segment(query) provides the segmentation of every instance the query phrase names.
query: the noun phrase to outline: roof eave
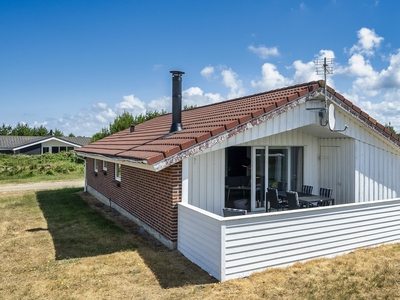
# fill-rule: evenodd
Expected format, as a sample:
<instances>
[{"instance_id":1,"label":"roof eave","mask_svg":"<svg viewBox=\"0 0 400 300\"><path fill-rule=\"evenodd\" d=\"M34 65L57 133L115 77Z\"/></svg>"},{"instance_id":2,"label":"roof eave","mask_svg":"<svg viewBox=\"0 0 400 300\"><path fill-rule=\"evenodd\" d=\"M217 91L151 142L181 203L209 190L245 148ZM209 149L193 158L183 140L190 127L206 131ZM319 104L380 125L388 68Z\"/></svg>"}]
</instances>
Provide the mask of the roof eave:
<instances>
[{"instance_id":1,"label":"roof eave","mask_svg":"<svg viewBox=\"0 0 400 300\"><path fill-rule=\"evenodd\" d=\"M154 165L147 164L147 160L134 160L130 158L119 157L115 156L112 157L104 155L92 153L89 153L75 150L75 155L82 158L88 158L102 160L109 162L118 164L122 164L137 168L142 169L153 171L159 171L154 168Z\"/></svg>"}]
</instances>

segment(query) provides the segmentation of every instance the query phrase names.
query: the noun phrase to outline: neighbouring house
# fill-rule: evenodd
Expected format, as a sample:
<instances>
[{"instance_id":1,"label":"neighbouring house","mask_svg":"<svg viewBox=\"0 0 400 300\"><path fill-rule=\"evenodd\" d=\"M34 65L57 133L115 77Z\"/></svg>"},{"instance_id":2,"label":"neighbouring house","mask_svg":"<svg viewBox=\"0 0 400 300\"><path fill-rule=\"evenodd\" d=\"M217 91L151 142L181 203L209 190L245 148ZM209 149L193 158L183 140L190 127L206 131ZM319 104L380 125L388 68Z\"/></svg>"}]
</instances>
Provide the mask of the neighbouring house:
<instances>
[{"instance_id":1,"label":"neighbouring house","mask_svg":"<svg viewBox=\"0 0 400 300\"><path fill-rule=\"evenodd\" d=\"M172 113L155 118L75 150L76 154L86 160L85 189L105 203L115 208L144 227L150 233L170 248L175 248L220 281L246 276L257 271L322 256L332 256L358 248L400 241L400 177L400 138L330 87L326 87L324 81L309 82L188 110L181 111L181 88L182 72L172 71L173 87L173 104ZM316 194L321 187L332 188L335 205L331 206L266 213L266 188L270 186L285 190L299 190L303 185L312 185ZM232 207L244 198L248 215L223 217L223 207Z\"/></svg>"},{"instance_id":2,"label":"neighbouring house","mask_svg":"<svg viewBox=\"0 0 400 300\"><path fill-rule=\"evenodd\" d=\"M63 151L71 151L86 145L90 143L91 137L66 137L44 136L6 136L0 135L0 153L13 154L25 154L29 155L49 153L57 153Z\"/></svg>"}]
</instances>

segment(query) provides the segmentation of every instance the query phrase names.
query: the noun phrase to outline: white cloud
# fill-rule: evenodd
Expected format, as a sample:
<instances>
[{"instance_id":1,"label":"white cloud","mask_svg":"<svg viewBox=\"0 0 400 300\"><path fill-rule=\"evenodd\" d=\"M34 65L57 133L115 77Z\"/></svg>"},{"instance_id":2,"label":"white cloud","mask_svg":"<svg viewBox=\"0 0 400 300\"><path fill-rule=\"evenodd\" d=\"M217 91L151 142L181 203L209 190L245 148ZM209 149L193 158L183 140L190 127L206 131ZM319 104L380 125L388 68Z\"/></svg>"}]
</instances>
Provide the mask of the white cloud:
<instances>
[{"instance_id":1,"label":"white cloud","mask_svg":"<svg viewBox=\"0 0 400 300\"><path fill-rule=\"evenodd\" d=\"M328 60L328 58L333 59L335 58L335 55L333 51L331 50L324 50L324 49L319 51L318 55L316 55L316 58L321 59L327 58Z\"/></svg>"},{"instance_id":2,"label":"white cloud","mask_svg":"<svg viewBox=\"0 0 400 300\"><path fill-rule=\"evenodd\" d=\"M303 63L302 61L298 60L293 63L294 70L295 69L296 70L294 75L293 77L293 81L297 83L307 82L315 80L319 80L320 78L316 73L316 66L314 62Z\"/></svg>"},{"instance_id":3,"label":"white cloud","mask_svg":"<svg viewBox=\"0 0 400 300\"><path fill-rule=\"evenodd\" d=\"M400 50L397 50L399 51L395 54L390 55L390 62L389 66L386 70L382 70L380 74L380 82L381 82L380 86L384 88L395 88L399 89L400 87Z\"/></svg>"},{"instance_id":4,"label":"white cloud","mask_svg":"<svg viewBox=\"0 0 400 300\"><path fill-rule=\"evenodd\" d=\"M265 59L266 59L271 56L279 56L279 52L277 48L277 47L268 48L263 45L257 46L259 47L253 47L255 46L252 45L248 46L248 49L258 55L260 58Z\"/></svg>"},{"instance_id":5,"label":"white cloud","mask_svg":"<svg viewBox=\"0 0 400 300\"><path fill-rule=\"evenodd\" d=\"M202 76L209 80L212 76L214 73L214 67L212 66L208 66L204 68L200 73Z\"/></svg>"},{"instance_id":6,"label":"white cloud","mask_svg":"<svg viewBox=\"0 0 400 300\"><path fill-rule=\"evenodd\" d=\"M192 87L182 92L183 104L183 106L188 105L186 106L190 106L194 105L198 107L218 102L224 101L225 99L219 94L208 93L204 94L203 90L201 88L197 87Z\"/></svg>"},{"instance_id":7,"label":"white cloud","mask_svg":"<svg viewBox=\"0 0 400 300\"><path fill-rule=\"evenodd\" d=\"M164 96L150 101L147 106L148 108L148 110L157 111L163 110L167 111L171 111L172 104L171 99L172 98L168 96Z\"/></svg>"},{"instance_id":8,"label":"white cloud","mask_svg":"<svg viewBox=\"0 0 400 300\"><path fill-rule=\"evenodd\" d=\"M251 82L252 87L258 90L259 91L265 91L270 90L289 85L292 81L290 79L286 78L277 71L276 66L272 64L268 63L264 63L262 67L262 77L261 79L257 81L253 80Z\"/></svg>"},{"instance_id":9,"label":"white cloud","mask_svg":"<svg viewBox=\"0 0 400 300\"><path fill-rule=\"evenodd\" d=\"M115 105L115 111L119 114L124 113L122 112L127 111L133 114L133 115L142 114L146 112L145 102L143 102L132 94L131 95L123 96L123 101Z\"/></svg>"},{"instance_id":10,"label":"white cloud","mask_svg":"<svg viewBox=\"0 0 400 300\"><path fill-rule=\"evenodd\" d=\"M220 94L216 93L217 94L209 93L204 93L202 89L198 87L191 87L182 91L182 108L185 106L196 106L198 107L214 103L223 101L225 100ZM171 97L166 96L151 101L146 107L150 110L158 110L158 111L162 109L170 113L172 106L172 102Z\"/></svg>"},{"instance_id":11,"label":"white cloud","mask_svg":"<svg viewBox=\"0 0 400 300\"><path fill-rule=\"evenodd\" d=\"M238 77L238 76L235 72L230 69L226 69L221 72L221 74L223 79L223 83L226 87L230 88L230 92L228 94L228 98L230 99L240 97L244 95L245 95L245 90L243 87L242 81L236 77Z\"/></svg>"},{"instance_id":12,"label":"white cloud","mask_svg":"<svg viewBox=\"0 0 400 300\"><path fill-rule=\"evenodd\" d=\"M357 33L359 40L357 44L353 46L350 50L350 54L356 53L358 52L364 54L368 56L371 56L375 54L375 49L379 48L380 44L383 40L383 38L377 35L374 30L373 30L366 28L361 28Z\"/></svg>"}]
</instances>

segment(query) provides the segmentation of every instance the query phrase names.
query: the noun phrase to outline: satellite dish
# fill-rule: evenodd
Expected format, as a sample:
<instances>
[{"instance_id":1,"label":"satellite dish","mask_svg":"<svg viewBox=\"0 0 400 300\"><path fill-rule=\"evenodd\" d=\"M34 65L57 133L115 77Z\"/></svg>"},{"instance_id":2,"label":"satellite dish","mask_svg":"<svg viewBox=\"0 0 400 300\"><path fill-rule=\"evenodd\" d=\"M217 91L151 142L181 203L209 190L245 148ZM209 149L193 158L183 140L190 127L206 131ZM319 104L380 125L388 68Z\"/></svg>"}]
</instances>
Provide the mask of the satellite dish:
<instances>
[{"instance_id":1,"label":"satellite dish","mask_svg":"<svg viewBox=\"0 0 400 300\"><path fill-rule=\"evenodd\" d=\"M329 105L328 114L328 122L330 130L332 130L333 132L335 125L335 109L333 104L331 104Z\"/></svg>"}]
</instances>

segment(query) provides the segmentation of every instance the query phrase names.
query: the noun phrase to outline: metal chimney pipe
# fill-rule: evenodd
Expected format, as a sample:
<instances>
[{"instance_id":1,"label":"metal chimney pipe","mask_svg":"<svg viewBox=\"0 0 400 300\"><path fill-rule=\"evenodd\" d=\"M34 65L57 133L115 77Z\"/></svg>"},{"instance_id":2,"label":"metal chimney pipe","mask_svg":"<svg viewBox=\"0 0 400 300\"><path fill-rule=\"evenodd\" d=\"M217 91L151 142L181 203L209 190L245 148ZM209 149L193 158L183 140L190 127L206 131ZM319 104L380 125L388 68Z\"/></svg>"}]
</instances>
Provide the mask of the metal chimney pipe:
<instances>
[{"instance_id":1,"label":"metal chimney pipe","mask_svg":"<svg viewBox=\"0 0 400 300\"><path fill-rule=\"evenodd\" d=\"M130 126L130 131L131 133L135 131L135 126L136 125L132 124Z\"/></svg>"},{"instance_id":2,"label":"metal chimney pipe","mask_svg":"<svg viewBox=\"0 0 400 300\"><path fill-rule=\"evenodd\" d=\"M182 75L186 73L179 71L169 71L172 75L172 122L170 130L170 134L171 133L183 130L182 129L181 119L182 105Z\"/></svg>"}]
</instances>

